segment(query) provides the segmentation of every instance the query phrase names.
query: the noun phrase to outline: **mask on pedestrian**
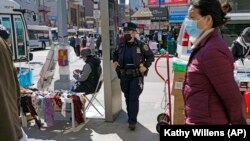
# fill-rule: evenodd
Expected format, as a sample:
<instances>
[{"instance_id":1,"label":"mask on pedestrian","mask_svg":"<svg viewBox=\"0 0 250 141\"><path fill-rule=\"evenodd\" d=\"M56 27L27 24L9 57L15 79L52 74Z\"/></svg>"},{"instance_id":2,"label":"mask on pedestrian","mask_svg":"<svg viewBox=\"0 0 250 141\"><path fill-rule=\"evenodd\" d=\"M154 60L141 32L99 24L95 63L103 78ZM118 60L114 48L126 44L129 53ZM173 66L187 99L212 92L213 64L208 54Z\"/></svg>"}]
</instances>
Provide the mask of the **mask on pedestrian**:
<instances>
[{"instance_id":1,"label":"mask on pedestrian","mask_svg":"<svg viewBox=\"0 0 250 141\"><path fill-rule=\"evenodd\" d=\"M132 38L133 37L129 34L125 34L124 37L126 41L130 41Z\"/></svg>"},{"instance_id":2,"label":"mask on pedestrian","mask_svg":"<svg viewBox=\"0 0 250 141\"><path fill-rule=\"evenodd\" d=\"M184 22L185 28L185 29L189 35L190 36L195 38L199 36L201 33L202 32L201 29L198 28L197 23L197 22L201 20L201 19L197 21L187 19L186 18Z\"/></svg>"}]
</instances>

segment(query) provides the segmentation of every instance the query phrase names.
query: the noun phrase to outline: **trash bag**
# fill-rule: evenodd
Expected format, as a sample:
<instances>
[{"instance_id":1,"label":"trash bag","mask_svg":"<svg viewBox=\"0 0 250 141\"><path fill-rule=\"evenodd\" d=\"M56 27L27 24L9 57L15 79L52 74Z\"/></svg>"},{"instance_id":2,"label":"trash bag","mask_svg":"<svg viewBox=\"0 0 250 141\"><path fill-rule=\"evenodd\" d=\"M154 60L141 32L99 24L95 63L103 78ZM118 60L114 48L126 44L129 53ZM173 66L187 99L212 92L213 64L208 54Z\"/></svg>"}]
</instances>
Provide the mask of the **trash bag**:
<instances>
[{"instance_id":1,"label":"trash bag","mask_svg":"<svg viewBox=\"0 0 250 141\"><path fill-rule=\"evenodd\" d=\"M23 87L27 87L32 84L32 70L28 68L20 67L22 68L18 68L17 77L18 77L19 85Z\"/></svg>"}]
</instances>

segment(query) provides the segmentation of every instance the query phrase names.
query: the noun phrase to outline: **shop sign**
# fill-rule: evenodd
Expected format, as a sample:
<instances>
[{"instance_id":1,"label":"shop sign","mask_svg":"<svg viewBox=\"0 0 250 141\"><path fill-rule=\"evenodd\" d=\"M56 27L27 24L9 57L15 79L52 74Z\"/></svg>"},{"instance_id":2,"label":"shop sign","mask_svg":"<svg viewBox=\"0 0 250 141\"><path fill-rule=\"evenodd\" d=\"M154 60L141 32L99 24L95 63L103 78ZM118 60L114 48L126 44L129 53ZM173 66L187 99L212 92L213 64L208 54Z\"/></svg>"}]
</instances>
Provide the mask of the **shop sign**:
<instances>
[{"instance_id":1,"label":"shop sign","mask_svg":"<svg viewBox=\"0 0 250 141\"><path fill-rule=\"evenodd\" d=\"M168 18L170 23L173 22L171 23L176 22L182 22L186 16L187 15L188 7L186 6L181 6L179 7L169 7L169 14Z\"/></svg>"},{"instance_id":2,"label":"shop sign","mask_svg":"<svg viewBox=\"0 0 250 141\"><path fill-rule=\"evenodd\" d=\"M165 4L187 4L187 0L165 0Z\"/></svg>"},{"instance_id":3,"label":"shop sign","mask_svg":"<svg viewBox=\"0 0 250 141\"><path fill-rule=\"evenodd\" d=\"M168 12L167 8L152 7L151 7L149 8L152 13L153 17L167 17L168 16Z\"/></svg>"},{"instance_id":4,"label":"shop sign","mask_svg":"<svg viewBox=\"0 0 250 141\"><path fill-rule=\"evenodd\" d=\"M160 5L175 4L187 4L187 0L148 0L148 5Z\"/></svg>"},{"instance_id":5,"label":"shop sign","mask_svg":"<svg viewBox=\"0 0 250 141\"><path fill-rule=\"evenodd\" d=\"M141 15L144 16L151 15L151 11L141 11Z\"/></svg>"},{"instance_id":6,"label":"shop sign","mask_svg":"<svg viewBox=\"0 0 250 141\"><path fill-rule=\"evenodd\" d=\"M166 0L148 0L148 5L159 5L160 2L160 5L164 5L164 4Z\"/></svg>"},{"instance_id":7,"label":"shop sign","mask_svg":"<svg viewBox=\"0 0 250 141\"><path fill-rule=\"evenodd\" d=\"M56 21L57 20L57 16L49 16L49 19L53 21Z\"/></svg>"}]
</instances>

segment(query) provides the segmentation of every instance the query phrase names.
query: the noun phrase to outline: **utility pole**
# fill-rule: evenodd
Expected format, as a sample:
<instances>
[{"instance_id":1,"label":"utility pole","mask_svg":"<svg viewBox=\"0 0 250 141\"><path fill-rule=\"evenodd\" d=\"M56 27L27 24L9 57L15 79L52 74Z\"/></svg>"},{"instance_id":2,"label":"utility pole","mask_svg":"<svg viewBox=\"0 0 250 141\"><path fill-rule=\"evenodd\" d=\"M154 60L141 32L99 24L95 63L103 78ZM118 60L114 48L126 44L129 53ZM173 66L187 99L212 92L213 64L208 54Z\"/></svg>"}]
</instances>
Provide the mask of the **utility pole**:
<instances>
[{"instance_id":1,"label":"utility pole","mask_svg":"<svg viewBox=\"0 0 250 141\"><path fill-rule=\"evenodd\" d=\"M60 79L55 81L54 85L54 89L57 90L63 89L64 90L70 90L70 88L71 86L69 73L70 73L69 61L69 57L68 52L69 54L68 47L68 42L67 23L67 18L64 17L67 17L66 4L66 0L57 0L58 12L58 40L59 42L57 46L58 46L58 50L63 51L61 52L58 51L58 59L59 61L59 54L62 58L62 62L60 62L58 61L59 67L59 71Z\"/></svg>"},{"instance_id":2,"label":"utility pole","mask_svg":"<svg viewBox=\"0 0 250 141\"><path fill-rule=\"evenodd\" d=\"M130 23L131 21L131 14L132 16L131 11L131 4L130 0L129 1L129 11Z\"/></svg>"},{"instance_id":3,"label":"utility pole","mask_svg":"<svg viewBox=\"0 0 250 141\"><path fill-rule=\"evenodd\" d=\"M161 20L159 16L158 19L159 17L158 21L159 23L158 34L159 48L161 47L160 42L161 37L160 39L161 34L160 36L161 32L160 29L161 31L160 24ZM160 10L161 4L161 0L158 0L158 7L159 9L157 10Z\"/></svg>"},{"instance_id":4,"label":"utility pole","mask_svg":"<svg viewBox=\"0 0 250 141\"><path fill-rule=\"evenodd\" d=\"M113 17L110 17L111 14L112 16L115 11L114 12L114 7L111 7L111 5L116 4L116 0L101 0L100 3L101 18L102 24L102 41L103 55L103 64L104 88L104 93L105 113L105 120L109 122L111 122L115 120L115 119L122 109L122 101L120 85L119 79L117 78L114 70L111 65L112 61L113 60L110 60L111 51L110 46L111 42L110 42L113 37L111 35L114 30L113 28L110 28L110 24L115 24L109 21L113 21Z\"/></svg>"}]
</instances>

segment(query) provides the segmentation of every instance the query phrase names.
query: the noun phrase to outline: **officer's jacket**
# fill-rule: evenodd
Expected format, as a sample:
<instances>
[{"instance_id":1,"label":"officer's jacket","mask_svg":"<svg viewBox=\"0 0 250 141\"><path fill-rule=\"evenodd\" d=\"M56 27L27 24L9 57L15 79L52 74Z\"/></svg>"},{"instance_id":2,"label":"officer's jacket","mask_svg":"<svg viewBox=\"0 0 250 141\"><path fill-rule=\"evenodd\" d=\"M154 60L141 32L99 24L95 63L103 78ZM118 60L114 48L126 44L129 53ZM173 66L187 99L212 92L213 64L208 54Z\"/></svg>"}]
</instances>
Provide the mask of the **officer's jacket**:
<instances>
[{"instance_id":1,"label":"officer's jacket","mask_svg":"<svg viewBox=\"0 0 250 141\"><path fill-rule=\"evenodd\" d=\"M142 62L146 68L149 68L154 60L154 55L152 51L147 44L144 43L135 39L135 40L131 47L133 49L132 51L133 57L133 61L136 67L140 67L139 66ZM115 50L113 53L113 62L118 61L119 65L120 63L121 68L124 67L124 63L123 65L124 59L124 55L126 43L121 43Z\"/></svg>"}]
</instances>

